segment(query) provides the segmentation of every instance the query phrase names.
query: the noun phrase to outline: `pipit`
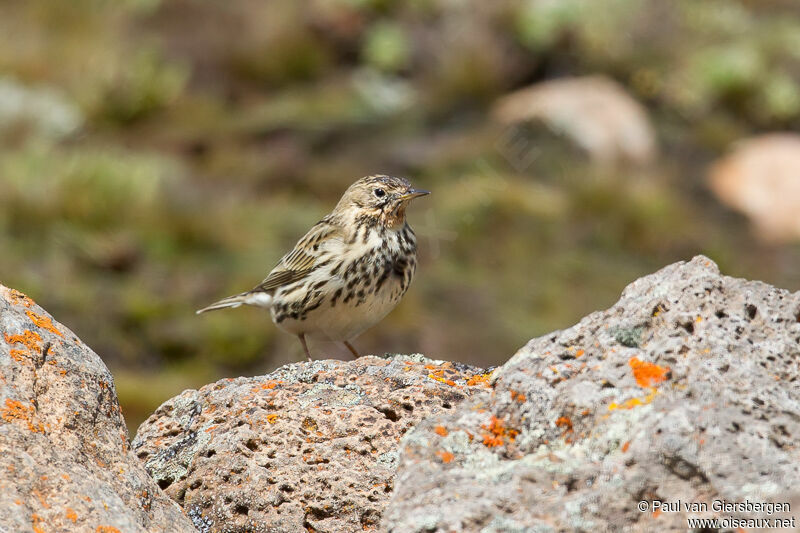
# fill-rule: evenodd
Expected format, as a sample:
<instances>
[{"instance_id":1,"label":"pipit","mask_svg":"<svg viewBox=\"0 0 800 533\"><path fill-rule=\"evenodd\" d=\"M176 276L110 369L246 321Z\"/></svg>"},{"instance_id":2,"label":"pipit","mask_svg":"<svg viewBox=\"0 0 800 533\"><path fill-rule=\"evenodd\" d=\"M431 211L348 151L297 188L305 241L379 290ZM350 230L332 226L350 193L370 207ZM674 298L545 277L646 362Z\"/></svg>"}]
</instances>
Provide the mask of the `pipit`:
<instances>
[{"instance_id":1,"label":"pipit","mask_svg":"<svg viewBox=\"0 0 800 533\"><path fill-rule=\"evenodd\" d=\"M412 199L429 194L430 192L413 188L407 179L382 175L373 175L358 180L347 189L333 211L312 227L259 285L249 291L226 298L197 311L198 315L206 311L250 305L269 309L272 320L279 328L298 337L308 360L312 360L305 337L343 342L355 357L360 356L350 341L385 317L397 304L409 288L416 269L416 236L406 220L406 209Z\"/></svg>"}]
</instances>

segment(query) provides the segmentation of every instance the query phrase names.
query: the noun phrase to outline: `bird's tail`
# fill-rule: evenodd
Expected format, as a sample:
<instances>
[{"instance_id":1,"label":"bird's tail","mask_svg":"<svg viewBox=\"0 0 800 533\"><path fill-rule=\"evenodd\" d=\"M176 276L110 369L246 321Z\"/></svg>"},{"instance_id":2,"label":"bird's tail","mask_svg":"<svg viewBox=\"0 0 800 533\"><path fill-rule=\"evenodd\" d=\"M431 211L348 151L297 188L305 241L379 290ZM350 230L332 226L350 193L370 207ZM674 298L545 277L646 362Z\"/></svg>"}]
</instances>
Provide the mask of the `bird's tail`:
<instances>
[{"instance_id":1,"label":"bird's tail","mask_svg":"<svg viewBox=\"0 0 800 533\"><path fill-rule=\"evenodd\" d=\"M268 308L271 307L273 299L271 295L262 291L249 291L244 293L225 298L196 311L196 314L227 308L236 308L242 305L251 305Z\"/></svg>"}]
</instances>

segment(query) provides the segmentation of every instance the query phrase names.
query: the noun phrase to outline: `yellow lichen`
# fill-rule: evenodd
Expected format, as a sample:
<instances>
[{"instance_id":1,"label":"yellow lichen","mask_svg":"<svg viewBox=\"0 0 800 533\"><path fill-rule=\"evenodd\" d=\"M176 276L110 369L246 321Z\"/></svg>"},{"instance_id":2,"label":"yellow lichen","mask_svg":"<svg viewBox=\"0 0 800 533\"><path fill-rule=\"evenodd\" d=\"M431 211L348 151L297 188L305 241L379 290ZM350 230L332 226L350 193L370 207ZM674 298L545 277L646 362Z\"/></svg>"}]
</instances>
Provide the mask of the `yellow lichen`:
<instances>
[{"instance_id":1,"label":"yellow lichen","mask_svg":"<svg viewBox=\"0 0 800 533\"><path fill-rule=\"evenodd\" d=\"M438 373L443 371L437 371L439 372L433 374L429 374L427 377L434 380L444 383L450 386L456 386L455 382L449 379L442 376L436 375L434 375Z\"/></svg>"},{"instance_id":2,"label":"yellow lichen","mask_svg":"<svg viewBox=\"0 0 800 533\"><path fill-rule=\"evenodd\" d=\"M638 406L645 405L651 403L657 394L657 389L651 388L649 393L645 396L640 398L632 398L627 400L623 403L619 404L615 402L609 404L608 409L611 411L618 409L631 409Z\"/></svg>"}]
</instances>

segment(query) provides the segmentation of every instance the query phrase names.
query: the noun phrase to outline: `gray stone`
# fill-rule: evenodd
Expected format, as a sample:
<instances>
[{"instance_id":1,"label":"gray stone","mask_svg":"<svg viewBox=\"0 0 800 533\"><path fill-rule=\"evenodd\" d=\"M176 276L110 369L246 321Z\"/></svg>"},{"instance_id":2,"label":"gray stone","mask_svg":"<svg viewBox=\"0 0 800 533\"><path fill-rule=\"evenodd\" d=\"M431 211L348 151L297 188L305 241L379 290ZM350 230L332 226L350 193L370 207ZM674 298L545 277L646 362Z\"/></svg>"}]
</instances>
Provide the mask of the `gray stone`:
<instances>
[{"instance_id":1,"label":"gray stone","mask_svg":"<svg viewBox=\"0 0 800 533\"><path fill-rule=\"evenodd\" d=\"M800 357L800 295L761 283L722 276L712 261L700 255L689 262L673 264L628 286L617 304L605 311L591 314L573 327L532 340L492 376L493 393L464 403L454 410L424 420L403 438L394 491L381 524L389 532L635 531L687 530L686 517L712 517L711 504L716 498L734 502L782 502L796 497L800 483ZM640 512L636 505L641 501L700 502L709 505L709 512ZM724 513L720 516L766 516L762 513Z\"/></svg>"},{"instance_id":2,"label":"gray stone","mask_svg":"<svg viewBox=\"0 0 800 533\"><path fill-rule=\"evenodd\" d=\"M223 380L196 390L190 390L164 403L139 429L132 447L158 484L182 506L199 531L248 532L344 532L376 529L394 484L399 438L423 418L448 412L467 398L488 397L488 380L482 369L416 356L363 357L353 361L318 361L286 365L266 376Z\"/></svg>"},{"instance_id":3,"label":"gray stone","mask_svg":"<svg viewBox=\"0 0 800 533\"><path fill-rule=\"evenodd\" d=\"M0 473L0 532L22 532L89 531L98 533L131 532L187 532L195 530L176 504L163 495L129 449L127 429L121 414L112 377L100 358L71 332L23 294L0 285Z\"/></svg>"}]
</instances>

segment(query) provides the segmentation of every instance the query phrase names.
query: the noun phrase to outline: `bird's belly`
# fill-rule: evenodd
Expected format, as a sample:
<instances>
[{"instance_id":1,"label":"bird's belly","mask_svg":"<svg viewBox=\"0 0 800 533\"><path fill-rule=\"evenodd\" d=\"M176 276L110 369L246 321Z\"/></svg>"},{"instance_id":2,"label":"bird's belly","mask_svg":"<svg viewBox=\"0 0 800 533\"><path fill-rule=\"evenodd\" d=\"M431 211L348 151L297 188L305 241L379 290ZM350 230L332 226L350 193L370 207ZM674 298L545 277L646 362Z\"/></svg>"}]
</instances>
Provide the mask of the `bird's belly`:
<instances>
[{"instance_id":1,"label":"bird's belly","mask_svg":"<svg viewBox=\"0 0 800 533\"><path fill-rule=\"evenodd\" d=\"M272 308L272 318L276 325L285 331L296 335L304 334L310 337L323 340L342 341L354 338L380 321L398 304L408 285L402 286L398 279L390 279L374 292L365 291L364 295L359 298L359 288L348 291L344 285L335 285L329 289L321 299L320 304L313 309L298 316L281 314L279 305ZM338 287L343 290L337 295ZM275 299L280 303L280 297Z\"/></svg>"},{"instance_id":2,"label":"bird's belly","mask_svg":"<svg viewBox=\"0 0 800 533\"><path fill-rule=\"evenodd\" d=\"M340 341L352 339L379 322L398 304L400 298L392 299L384 295L376 295L376 297L370 298L359 305L351 302L331 307L321 308L316 312L308 316L312 323L309 333L311 337Z\"/></svg>"}]
</instances>

